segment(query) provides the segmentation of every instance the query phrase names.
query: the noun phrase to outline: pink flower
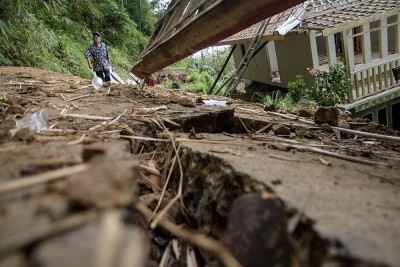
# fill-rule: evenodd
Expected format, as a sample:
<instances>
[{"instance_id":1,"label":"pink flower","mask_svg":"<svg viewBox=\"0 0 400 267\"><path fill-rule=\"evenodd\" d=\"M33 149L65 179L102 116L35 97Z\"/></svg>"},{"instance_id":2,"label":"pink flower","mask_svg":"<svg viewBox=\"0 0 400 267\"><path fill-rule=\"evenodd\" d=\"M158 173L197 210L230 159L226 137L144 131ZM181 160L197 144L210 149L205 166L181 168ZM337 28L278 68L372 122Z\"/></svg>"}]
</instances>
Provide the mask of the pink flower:
<instances>
[{"instance_id":1,"label":"pink flower","mask_svg":"<svg viewBox=\"0 0 400 267\"><path fill-rule=\"evenodd\" d=\"M316 76L317 71L315 69L311 69L309 72L311 76Z\"/></svg>"}]
</instances>

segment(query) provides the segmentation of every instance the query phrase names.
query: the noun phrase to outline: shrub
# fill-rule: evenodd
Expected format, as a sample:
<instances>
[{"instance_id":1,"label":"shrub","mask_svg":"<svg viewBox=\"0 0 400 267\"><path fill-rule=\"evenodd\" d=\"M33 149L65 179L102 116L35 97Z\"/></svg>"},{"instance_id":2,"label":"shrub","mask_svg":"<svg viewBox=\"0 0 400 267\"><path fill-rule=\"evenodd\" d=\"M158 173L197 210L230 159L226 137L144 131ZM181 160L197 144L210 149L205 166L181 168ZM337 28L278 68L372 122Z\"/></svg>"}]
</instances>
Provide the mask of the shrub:
<instances>
[{"instance_id":1,"label":"shrub","mask_svg":"<svg viewBox=\"0 0 400 267\"><path fill-rule=\"evenodd\" d=\"M192 70L187 80L187 82L192 83L191 85L187 86L187 90L194 93L202 93L206 94L208 90L212 85L214 79L207 71L199 72L196 70Z\"/></svg>"},{"instance_id":2,"label":"shrub","mask_svg":"<svg viewBox=\"0 0 400 267\"><path fill-rule=\"evenodd\" d=\"M309 70L311 75L315 77L312 87L306 90L305 93L306 98L312 100L316 101L319 105L326 106L332 106L344 102L346 96L351 88L351 82L348 76L347 69L346 65L340 64L332 64L330 68L329 72L312 69Z\"/></svg>"},{"instance_id":3,"label":"shrub","mask_svg":"<svg viewBox=\"0 0 400 267\"><path fill-rule=\"evenodd\" d=\"M305 91L305 87L306 85L302 75L297 75L296 78L297 79L293 82L289 82L288 85L289 93L290 93L292 97L294 102L299 102L301 98Z\"/></svg>"}]
</instances>

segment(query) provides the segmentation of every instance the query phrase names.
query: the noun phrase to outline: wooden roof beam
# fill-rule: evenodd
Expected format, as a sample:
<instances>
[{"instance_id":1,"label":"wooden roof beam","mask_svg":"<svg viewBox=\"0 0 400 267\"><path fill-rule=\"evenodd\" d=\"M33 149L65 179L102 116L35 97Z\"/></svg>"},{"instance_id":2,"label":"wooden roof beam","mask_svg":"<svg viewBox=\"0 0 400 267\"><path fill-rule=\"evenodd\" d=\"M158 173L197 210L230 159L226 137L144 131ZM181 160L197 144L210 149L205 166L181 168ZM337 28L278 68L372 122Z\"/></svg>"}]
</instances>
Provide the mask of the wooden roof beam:
<instances>
[{"instance_id":1,"label":"wooden roof beam","mask_svg":"<svg viewBox=\"0 0 400 267\"><path fill-rule=\"evenodd\" d=\"M272 16L303 2L305 0L249 0L245 1L241 0L222 0L213 5L209 9L202 12L183 26L169 37L158 44L147 46L152 48L147 51L145 50L143 54L131 71L140 78L144 78L151 74L184 58L200 50L210 46L262 20Z\"/></svg>"}]
</instances>

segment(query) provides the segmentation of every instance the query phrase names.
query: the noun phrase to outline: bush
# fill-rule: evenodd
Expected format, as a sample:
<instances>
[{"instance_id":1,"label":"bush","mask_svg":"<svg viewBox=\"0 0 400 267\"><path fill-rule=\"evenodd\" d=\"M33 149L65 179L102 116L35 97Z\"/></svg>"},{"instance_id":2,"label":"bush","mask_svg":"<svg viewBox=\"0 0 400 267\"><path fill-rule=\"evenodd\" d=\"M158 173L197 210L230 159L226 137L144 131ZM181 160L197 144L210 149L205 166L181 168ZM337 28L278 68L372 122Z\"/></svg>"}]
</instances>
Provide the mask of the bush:
<instances>
[{"instance_id":1,"label":"bush","mask_svg":"<svg viewBox=\"0 0 400 267\"><path fill-rule=\"evenodd\" d=\"M293 82L289 82L288 85L289 93L290 93L292 97L294 102L299 102L302 97L302 95L304 95L306 85L302 75L297 75L296 78L297 79Z\"/></svg>"},{"instance_id":2,"label":"bush","mask_svg":"<svg viewBox=\"0 0 400 267\"><path fill-rule=\"evenodd\" d=\"M327 72L313 69L309 69L311 75L315 77L315 79L311 88L305 91L305 95L307 99L316 101L319 105L326 106L331 106L335 105L339 103L343 103L347 95L351 88L351 81L348 76L347 67L342 64L334 64L330 65L330 69L329 73Z\"/></svg>"},{"instance_id":3,"label":"bush","mask_svg":"<svg viewBox=\"0 0 400 267\"><path fill-rule=\"evenodd\" d=\"M207 94L208 89L212 86L214 78L207 72L206 71L200 72L196 70L192 70L187 80L187 82L192 83L192 85L187 86L187 90L194 93L202 93Z\"/></svg>"}]
</instances>

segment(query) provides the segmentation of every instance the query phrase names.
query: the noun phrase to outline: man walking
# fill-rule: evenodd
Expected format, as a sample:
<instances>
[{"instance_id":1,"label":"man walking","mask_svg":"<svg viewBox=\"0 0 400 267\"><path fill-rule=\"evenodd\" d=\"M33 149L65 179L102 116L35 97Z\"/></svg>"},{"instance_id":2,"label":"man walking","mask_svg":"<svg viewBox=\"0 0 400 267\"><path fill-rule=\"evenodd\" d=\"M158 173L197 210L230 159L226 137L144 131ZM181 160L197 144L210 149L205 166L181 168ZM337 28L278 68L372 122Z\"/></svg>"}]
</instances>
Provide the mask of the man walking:
<instances>
[{"instance_id":1,"label":"man walking","mask_svg":"<svg viewBox=\"0 0 400 267\"><path fill-rule=\"evenodd\" d=\"M111 82L110 71L110 64L111 66L110 59L108 49L106 45L101 42L101 37L100 33L96 32L93 35L93 44L89 46L86 52L86 58L90 69L96 72L96 75L101 78L105 82ZM93 67L92 65L91 58L93 62Z\"/></svg>"}]
</instances>

